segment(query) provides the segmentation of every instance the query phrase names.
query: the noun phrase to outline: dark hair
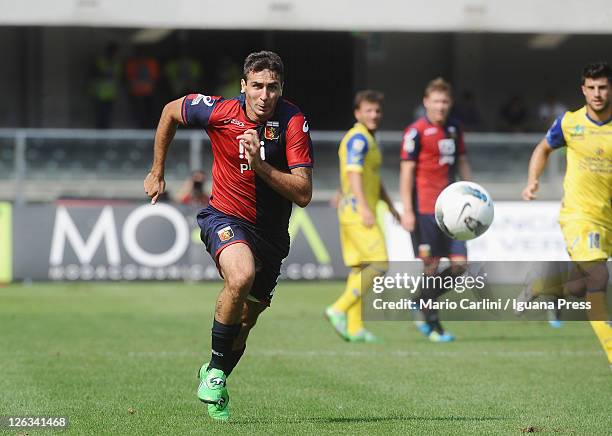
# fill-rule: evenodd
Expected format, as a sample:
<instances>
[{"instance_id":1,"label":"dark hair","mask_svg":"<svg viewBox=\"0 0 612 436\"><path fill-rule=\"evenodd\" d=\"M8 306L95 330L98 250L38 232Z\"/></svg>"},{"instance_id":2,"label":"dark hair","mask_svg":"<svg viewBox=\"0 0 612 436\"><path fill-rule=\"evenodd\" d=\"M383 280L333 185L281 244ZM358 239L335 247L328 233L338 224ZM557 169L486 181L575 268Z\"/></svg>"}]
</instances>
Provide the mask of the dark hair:
<instances>
[{"instance_id":1,"label":"dark hair","mask_svg":"<svg viewBox=\"0 0 612 436\"><path fill-rule=\"evenodd\" d=\"M355 96L354 103L354 110L358 110L362 102L366 101L372 103L376 103L382 106L384 99L384 95L382 92L374 90L363 90L358 92Z\"/></svg>"},{"instance_id":2,"label":"dark hair","mask_svg":"<svg viewBox=\"0 0 612 436\"><path fill-rule=\"evenodd\" d=\"M284 66L282 60L278 54L270 51L261 51L259 52L255 52L248 55L245 60L243 68L243 77L246 81L248 73L255 72L259 72L267 69L275 73L278 77L280 82L283 83L284 73Z\"/></svg>"},{"instance_id":3,"label":"dark hair","mask_svg":"<svg viewBox=\"0 0 612 436\"><path fill-rule=\"evenodd\" d=\"M581 84L584 85L586 78L594 79L606 77L610 83L612 83L612 70L608 63L604 61L597 61L599 62L588 63L583 69L581 79Z\"/></svg>"},{"instance_id":4,"label":"dark hair","mask_svg":"<svg viewBox=\"0 0 612 436\"><path fill-rule=\"evenodd\" d=\"M452 98L452 87L449 82L448 82L441 77L437 77L429 82L425 89L424 96L427 97L430 93L435 92L440 92L447 93Z\"/></svg>"}]
</instances>

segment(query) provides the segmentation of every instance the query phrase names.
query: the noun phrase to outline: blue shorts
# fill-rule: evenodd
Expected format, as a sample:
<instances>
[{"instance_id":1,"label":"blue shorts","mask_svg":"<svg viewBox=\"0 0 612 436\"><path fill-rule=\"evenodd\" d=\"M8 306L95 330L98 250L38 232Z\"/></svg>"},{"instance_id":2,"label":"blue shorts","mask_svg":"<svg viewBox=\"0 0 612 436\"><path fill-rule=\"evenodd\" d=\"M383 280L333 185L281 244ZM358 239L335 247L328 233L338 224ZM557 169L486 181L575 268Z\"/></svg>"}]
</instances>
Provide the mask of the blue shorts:
<instances>
[{"instance_id":1,"label":"blue shorts","mask_svg":"<svg viewBox=\"0 0 612 436\"><path fill-rule=\"evenodd\" d=\"M411 233L415 257L421 258L432 257L463 257L467 258L467 250L465 241L454 240L443 233L437 225L434 214L416 214L416 224L415 231Z\"/></svg>"},{"instance_id":2,"label":"blue shorts","mask_svg":"<svg viewBox=\"0 0 612 436\"><path fill-rule=\"evenodd\" d=\"M215 262L221 275L218 260L219 256L223 249L235 243L244 243L248 245L254 255L256 271L254 281L249 296L261 302L269 305L280 273L281 263L288 254L289 250L289 233L280 234L263 231L244 219L239 218L225 214L209 205L198 213L197 220L201 230L200 235L208 252Z\"/></svg>"}]
</instances>

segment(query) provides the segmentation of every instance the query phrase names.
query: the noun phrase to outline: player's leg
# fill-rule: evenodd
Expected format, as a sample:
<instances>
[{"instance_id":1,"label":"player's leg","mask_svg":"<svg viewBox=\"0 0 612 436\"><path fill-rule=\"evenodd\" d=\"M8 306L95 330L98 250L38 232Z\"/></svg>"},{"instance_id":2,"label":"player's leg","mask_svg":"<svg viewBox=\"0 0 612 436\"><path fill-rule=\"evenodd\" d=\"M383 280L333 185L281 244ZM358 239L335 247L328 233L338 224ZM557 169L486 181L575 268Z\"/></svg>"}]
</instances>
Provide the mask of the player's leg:
<instances>
[{"instance_id":1,"label":"player's leg","mask_svg":"<svg viewBox=\"0 0 612 436\"><path fill-rule=\"evenodd\" d=\"M199 376L201 380L198 390L198 398L209 405L208 410L210 416L219 420L227 420L229 416L229 397L226 387L226 378L233 368L234 356L233 350L234 342L240 331L244 305L248 294L251 289L255 275L255 264L252 252L246 243L240 242L224 246L218 257L219 268L224 280L224 286L219 295L216 306L212 330L212 349L210 362L200 367Z\"/></svg>"},{"instance_id":2,"label":"player's leg","mask_svg":"<svg viewBox=\"0 0 612 436\"><path fill-rule=\"evenodd\" d=\"M268 306L266 303L263 303L254 299L247 298L243 305L242 315L240 325L240 330L233 342L232 347L232 355L230 364L227 370L227 378L230 375L244 354L248 337L251 330L255 325L259 316Z\"/></svg>"},{"instance_id":3,"label":"player's leg","mask_svg":"<svg viewBox=\"0 0 612 436\"><path fill-rule=\"evenodd\" d=\"M580 262L580 267L585 273L586 295L586 299L590 306L587 313L590 323L606 354L610 365L612 365L612 327L606 301L606 291L609 279L609 273L606 264L606 260L601 261L585 262Z\"/></svg>"},{"instance_id":4,"label":"player's leg","mask_svg":"<svg viewBox=\"0 0 612 436\"><path fill-rule=\"evenodd\" d=\"M353 266L350 270L346 283L344 292L340 296L332 305L327 307L325 311L325 315L337 334L344 340L348 340L347 333L347 314L349 309L360 299L361 266Z\"/></svg>"},{"instance_id":5,"label":"player's leg","mask_svg":"<svg viewBox=\"0 0 612 436\"><path fill-rule=\"evenodd\" d=\"M570 270L568 262L554 261L544 261L540 262L536 262L528 273L523 287L517 298L517 302L523 303L527 303L539 298L543 298L549 300L557 300L562 297L566 292L566 286L569 282L569 278ZM556 309L548 311L549 323L551 327L558 328L562 327L562 322L560 318L560 311ZM515 315L519 316L523 313L523 309L515 309Z\"/></svg>"},{"instance_id":6,"label":"player's leg","mask_svg":"<svg viewBox=\"0 0 612 436\"><path fill-rule=\"evenodd\" d=\"M449 257L449 251L450 239L438 227L434 216L421 214L417 216L419 235L418 257L423 261L424 267L423 271L426 285L421 287L421 291L417 301L420 306L422 302L436 301L446 290L437 285L442 282L434 279L441 275L438 271L441 256ZM434 342L446 342L451 341L455 338L451 334L446 334L440 322L438 311L435 309L421 309L426 324L417 326L421 332L427 336ZM444 273L449 274L450 270Z\"/></svg>"},{"instance_id":7,"label":"player's leg","mask_svg":"<svg viewBox=\"0 0 612 436\"><path fill-rule=\"evenodd\" d=\"M380 261L363 265L360 272L360 296L354 304L348 309L347 316L347 336L349 341L354 342L379 342L379 340L375 335L365 328L362 315L362 304L364 295L371 289L375 278L384 275L389 267L387 261Z\"/></svg>"},{"instance_id":8,"label":"player's leg","mask_svg":"<svg viewBox=\"0 0 612 436\"><path fill-rule=\"evenodd\" d=\"M224 280L224 286L219 295L216 305L212 334L213 340L212 346L213 350L209 367L220 369L226 372L230 367L232 345L240 331L244 305L253 284L255 276L255 263L253 255L249 246L243 243L237 243L227 247L219 254L219 264Z\"/></svg>"},{"instance_id":9,"label":"player's leg","mask_svg":"<svg viewBox=\"0 0 612 436\"><path fill-rule=\"evenodd\" d=\"M435 273L435 276L443 279L439 282L444 283L446 277L458 277L464 274L467 268L467 250L463 241L453 241L449 246L449 250L447 256L450 261L450 266L443 270ZM452 342L456 337L444 329L437 313L432 323L432 330L429 339L434 342ZM437 299L449 290L439 286L434 288L432 298Z\"/></svg>"},{"instance_id":10,"label":"player's leg","mask_svg":"<svg viewBox=\"0 0 612 436\"><path fill-rule=\"evenodd\" d=\"M347 314L349 310L361 297L361 272L360 257L358 248L353 245L352 233L356 230L355 227L348 224L340 223L339 230L342 254L345 265L350 268L344 291L334 303L326 308L325 315L337 334L344 340L348 340L347 331Z\"/></svg>"},{"instance_id":11,"label":"player's leg","mask_svg":"<svg viewBox=\"0 0 612 436\"><path fill-rule=\"evenodd\" d=\"M388 267L386 248L383 234L378 225L369 228L359 224L348 225L344 224L340 228L343 257L346 265L351 267L344 292L333 305L327 308L325 312L326 316L336 331L343 339L358 342L364 341L368 342L375 341L375 337L364 328L362 317L362 299L364 292L371 288L374 278L385 273Z\"/></svg>"},{"instance_id":12,"label":"player's leg","mask_svg":"<svg viewBox=\"0 0 612 436\"><path fill-rule=\"evenodd\" d=\"M608 228L584 221L565 221L560 223L570 258L576 263L583 276L583 285L586 291L586 300L590 303L591 309L587 311L587 316L594 331L606 353L609 362L612 366L612 327L610 323L610 316L606 302L606 293L609 277L606 261L612 254L612 233Z\"/></svg>"}]
</instances>

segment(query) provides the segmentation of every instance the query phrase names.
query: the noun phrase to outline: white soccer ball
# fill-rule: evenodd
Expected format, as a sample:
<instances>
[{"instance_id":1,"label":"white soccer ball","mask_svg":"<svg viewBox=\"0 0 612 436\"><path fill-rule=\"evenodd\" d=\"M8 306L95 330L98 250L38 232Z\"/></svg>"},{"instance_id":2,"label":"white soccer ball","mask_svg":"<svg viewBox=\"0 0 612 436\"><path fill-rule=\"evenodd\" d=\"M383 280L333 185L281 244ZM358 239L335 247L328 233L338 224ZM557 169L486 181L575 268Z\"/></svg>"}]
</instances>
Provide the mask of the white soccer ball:
<instances>
[{"instance_id":1,"label":"white soccer ball","mask_svg":"<svg viewBox=\"0 0 612 436\"><path fill-rule=\"evenodd\" d=\"M462 240L471 240L483 234L492 223L494 216L494 209L493 202L488 192L481 186L473 182L461 181L452 184L445 188L437 198L435 206L435 216L437 224L444 233L453 239Z\"/></svg>"}]
</instances>

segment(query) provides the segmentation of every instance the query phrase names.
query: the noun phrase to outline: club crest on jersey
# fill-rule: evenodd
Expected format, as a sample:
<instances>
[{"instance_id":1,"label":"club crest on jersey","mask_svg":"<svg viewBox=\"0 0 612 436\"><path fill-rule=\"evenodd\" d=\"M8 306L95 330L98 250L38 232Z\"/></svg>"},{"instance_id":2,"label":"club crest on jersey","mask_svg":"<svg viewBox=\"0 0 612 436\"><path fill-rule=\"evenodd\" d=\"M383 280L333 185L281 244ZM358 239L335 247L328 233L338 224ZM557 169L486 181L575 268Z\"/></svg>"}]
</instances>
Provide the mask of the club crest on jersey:
<instances>
[{"instance_id":1,"label":"club crest on jersey","mask_svg":"<svg viewBox=\"0 0 612 436\"><path fill-rule=\"evenodd\" d=\"M573 130L570 131L570 136L574 139L584 139L585 131L585 127L581 125L576 125Z\"/></svg>"},{"instance_id":2,"label":"club crest on jersey","mask_svg":"<svg viewBox=\"0 0 612 436\"><path fill-rule=\"evenodd\" d=\"M234 235L233 231L230 226L226 226L217 232L219 238L221 242L225 242L228 241L234 237Z\"/></svg>"},{"instance_id":3,"label":"club crest on jersey","mask_svg":"<svg viewBox=\"0 0 612 436\"><path fill-rule=\"evenodd\" d=\"M268 121L265 128L264 135L265 139L270 140L275 140L279 138L280 129L279 126L279 122L277 121Z\"/></svg>"}]
</instances>

